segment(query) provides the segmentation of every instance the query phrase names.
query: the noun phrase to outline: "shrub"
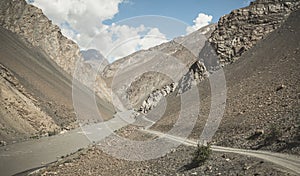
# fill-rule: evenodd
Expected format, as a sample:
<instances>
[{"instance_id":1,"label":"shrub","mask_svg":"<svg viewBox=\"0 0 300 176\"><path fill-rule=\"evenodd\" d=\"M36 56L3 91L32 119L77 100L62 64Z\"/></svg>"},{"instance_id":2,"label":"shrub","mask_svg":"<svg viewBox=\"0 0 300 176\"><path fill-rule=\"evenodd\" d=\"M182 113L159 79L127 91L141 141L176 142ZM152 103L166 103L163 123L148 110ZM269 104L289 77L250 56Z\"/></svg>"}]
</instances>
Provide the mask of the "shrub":
<instances>
[{"instance_id":1,"label":"shrub","mask_svg":"<svg viewBox=\"0 0 300 176\"><path fill-rule=\"evenodd\" d=\"M212 152L211 148L211 144L203 145L198 144L197 148L193 155L193 159L192 162L198 165L198 166L202 164L208 159L210 158Z\"/></svg>"}]
</instances>

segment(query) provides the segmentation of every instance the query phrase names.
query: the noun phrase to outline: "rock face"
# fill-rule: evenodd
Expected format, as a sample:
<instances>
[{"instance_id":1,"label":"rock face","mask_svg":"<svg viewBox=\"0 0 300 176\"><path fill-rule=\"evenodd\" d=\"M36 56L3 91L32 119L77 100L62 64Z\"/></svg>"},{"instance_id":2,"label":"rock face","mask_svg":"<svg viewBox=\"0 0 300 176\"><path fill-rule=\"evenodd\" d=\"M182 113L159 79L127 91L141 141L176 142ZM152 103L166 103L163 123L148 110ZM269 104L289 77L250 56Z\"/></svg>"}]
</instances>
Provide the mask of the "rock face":
<instances>
[{"instance_id":1,"label":"rock face","mask_svg":"<svg viewBox=\"0 0 300 176\"><path fill-rule=\"evenodd\" d=\"M192 86L197 84L198 82L203 80L209 76L209 72L207 70L205 66L202 62L198 61L191 66L189 72L183 76L179 83L178 95L179 94L181 94L185 92L190 89L191 89Z\"/></svg>"},{"instance_id":2,"label":"rock face","mask_svg":"<svg viewBox=\"0 0 300 176\"><path fill-rule=\"evenodd\" d=\"M43 13L41 9L29 4L27 4L25 0L4 0L0 2L0 25L4 28L9 30L17 34L27 42L34 47L40 48L47 55L63 70L72 76L77 66L76 75L76 79L95 91L99 97L104 99L108 102L111 102L110 93L105 83L100 74L96 76L96 82L94 85L94 80L91 80L91 75L97 74L91 69L93 63L85 63L80 53L79 47L76 43L62 35L61 31L58 26L53 24ZM81 65L75 65L79 62Z\"/></svg>"},{"instance_id":3,"label":"rock face","mask_svg":"<svg viewBox=\"0 0 300 176\"><path fill-rule=\"evenodd\" d=\"M42 10L29 4L27 4L25 0L2 0L0 3L0 25L5 28L21 36L28 42L34 46L40 48L64 70L69 74L73 74L75 66L77 60L81 59L79 51L77 44L63 36L58 26L54 25L43 13Z\"/></svg>"},{"instance_id":4,"label":"rock face","mask_svg":"<svg viewBox=\"0 0 300 176\"><path fill-rule=\"evenodd\" d=\"M205 44L207 38L204 36L210 34L214 29L216 25L212 24L186 36L176 38L171 41L146 50L136 52L107 66L104 70L103 75L111 84L113 91L117 94L121 101L125 102L129 100L130 104L134 108L139 109L143 101L154 91L161 89L166 85L170 85L174 82L178 82L183 75L188 71L188 69L198 58L199 53Z\"/></svg>"},{"instance_id":5,"label":"rock face","mask_svg":"<svg viewBox=\"0 0 300 176\"><path fill-rule=\"evenodd\" d=\"M220 63L222 66L233 61L238 59L243 53L251 48L260 40L264 38L271 32L278 28L285 20L290 13L299 7L299 0L259 0L252 2L249 7L238 9L233 11L229 14L222 17L219 21L215 31L212 34L209 40L212 45L216 50Z\"/></svg>"},{"instance_id":6,"label":"rock face","mask_svg":"<svg viewBox=\"0 0 300 176\"><path fill-rule=\"evenodd\" d=\"M202 49L199 55L199 60L194 63L190 68L188 73L180 80L178 93L180 94L188 90L191 86L196 84L203 80L204 78L209 76L209 73L214 71L227 64L231 63L240 58L242 54L254 46L259 41L265 38L270 33L281 26L291 12L299 8L299 1L295 0L256 0L258 1L252 2L250 6L232 11L231 13L220 18L215 30L211 34L208 41Z\"/></svg>"},{"instance_id":7,"label":"rock face","mask_svg":"<svg viewBox=\"0 0 300 176\"><path fill-rule=\"evenodd\" d=\"M155 107L156 107L161 100L162 98L167 96L171 93L174 92L177 86L175 83L172 83L172 84L164 86L162 89L158 89L154 91L150 94L146 100L144 100L139 110L141 112L145 114L146 114Z\"/></svg>"}]
</instances>

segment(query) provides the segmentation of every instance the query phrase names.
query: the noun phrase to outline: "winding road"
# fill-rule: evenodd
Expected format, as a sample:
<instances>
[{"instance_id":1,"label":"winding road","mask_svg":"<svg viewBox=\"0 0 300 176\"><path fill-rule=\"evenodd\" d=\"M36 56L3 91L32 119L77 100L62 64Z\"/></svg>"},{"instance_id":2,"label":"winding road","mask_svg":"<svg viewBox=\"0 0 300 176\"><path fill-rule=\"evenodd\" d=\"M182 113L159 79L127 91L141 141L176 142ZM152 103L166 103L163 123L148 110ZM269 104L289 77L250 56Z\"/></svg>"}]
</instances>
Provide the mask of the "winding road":
<instances>
[{"instance_id":1,"label":"winding road","mask_svg":"<svg viewBox=\"0 0 300 176\"><path fill-rule=\"evenodd\" d=\"M92 142L90 141L101 141L110 135L115 131L135 121L129 117L133 114L131 110L126 112L115 114L115 118L105 122L84 127L80 129L73 130L67 133L45 138L37 139L0 147L0 176L12 175L36 168L43 167L50 163L55 162L59 158L77 151L79 149L88 147ZM238 149L218 146L212 146L213 151L229 153L234 153L259 158L273 163L286 169L291 173L298 175L300 174L300 157L298 156L263 151ZM195 141L147 129L141 129L142 131L186 145L191 146L197 146L197 141Z\"/></svg>"},{"instance_id":2,"label":"winding road","mask_svg":"<svg viewBox=\"0 0 300 176\"><path fill-rule=\"evenodd\" d=\"M241 149L225 147L217 146L212 145L214 146L211 147L213 151L228 153L232 153L244 155L254 157L268 161L287 169L289 172L297 175L300 174L300 156L291 155L279 153L269 152L268 151L250 150ZM186 139L179 137L159 132L146 129L142 131L155 135L173 140L189 146L192 146L197 147L197 141Z\"/></svg>"}]
</instances>

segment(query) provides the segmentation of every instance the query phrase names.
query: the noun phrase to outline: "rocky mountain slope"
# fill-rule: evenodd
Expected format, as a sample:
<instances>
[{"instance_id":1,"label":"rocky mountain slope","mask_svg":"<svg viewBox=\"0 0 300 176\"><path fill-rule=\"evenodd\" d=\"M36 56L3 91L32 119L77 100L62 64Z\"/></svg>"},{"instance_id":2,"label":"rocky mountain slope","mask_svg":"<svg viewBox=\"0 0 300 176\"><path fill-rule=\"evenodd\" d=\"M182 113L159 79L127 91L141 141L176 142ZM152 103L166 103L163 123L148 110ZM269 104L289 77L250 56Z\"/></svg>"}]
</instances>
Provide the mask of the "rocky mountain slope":
<instances>
[{"instance_id":1,"label":"rocky mountain slope","mask_svg":"<svg viewBox=\"0 0 300 176\"><path fill-rule=\"evenodd\" d=\"M269 34L282 25L292 11L299 9L299 0L258 0L251 3L250 6L232 11L230 14L221 17L216 28L212 33L205 45L199 54L199 61L195 62L188 73L183 78L180 82L179 85L180 92L184 92L192 86L196 84L204 78L208 76L206 71L213 71L225 65L233 62L239 59L242 54L256 45L257 42L267 37Z\"/></svg>"},{"instance_id":2,"label":"rocky mountain slope","mask_svg":"<svg viewBox=\"0 0 300 176\"><path fill-rule=\"evenodd\" d=\"M229 15L222 16L217 25L211 27L215 30L210 31L212 32L206 31L208 40L200 47L194 44L195 40L193 36L195 33L190 35L187 41L191 42L189 46L197 46L199 50L194 50L198 60L191 65L188 72L177 83L179 87L178 94L181 94L188 90L193 86L200 82L209 76L209 72L213 71L225 65L233 62L239 59L242 54L257 44L256 43L265 37L283 24L291 12L299 8L299 1L295 0L287 0L283 1L279 0L272 1L266 0L258 0L251 3L250 6L232 11ZM150 103L143 102L142 111L148 111L149 109L143 107L152 107L158 104L158 102L149 101ZM206 29L203 29L196 32L198 35L204 32L205 34ZM158 94L154 99L158 101L161 99ZM178 38L176 41L180 41L182 39ZM193 47L186 47L191 48Z\"/></svg>"},{"instance_id":3,"label":"rocky mountain slope","mask_svg":"<svg viewBox=\"0 0 300 176\"><path fill-rule=\"evenodd\" d=\"M300 125L299 117L300 107L300 99L299 95L300 91L299 87L300 83L299 75L300 65L299 58L300 46L300 26L299 19L300 11L299 9L290 15L286 22L251 49L244 54L236 64L229 65L225 70L227 84L230 85L228 92L227 106L221 126L216 134L215 139L218 145L231 146L242 148L270 150L278 152L285 152L300 155Z\"/></svg>"},{"instance_id":4,"label":"rocky mountain slope","mask_svg":"<svg viewBox=\"0 0 300 176\"><path fill-rule=\"evenodd\" d=\"M205 43L206 39L205 34L209 35L214 29L216 25L212 24L197 31L187 36L177 38L171 41L149 49L136 52L122 59L116 61L106 67L103 72L103 75L112 89L119 97L124 104L128 107L132 107L138 110L143 101L154 91L161 89L165 86L168 86L175 82L177 83L194 61L198 60L198 55Z\"/></svg>"},{"instance_id":5,"label":"rocky mountain slope","mask_svg":"<svg viewBox=\"0 0 300 176\"><path fill-rule=\"evenodd\" d=\"M251 48L260 40L266 37L270 33L279 27L284 22L291 12L297 9L299 5L299 0L256 0L258 1L251 2L250 6L232 11L231 13L222 17L219 21L215 31L212 34L209 40L212 45L216 50L216 52L220 59L219 61L221 65L232 62L240 57L243 53Z\"/></svg>"},{"instance_id":6,"label":"rocky mountain slope","mask_svg":"<svg viewBox=\"0 0 300 176\"><path fill-rule=\"evenodd\" d=\"M76 43L62 35L61 31L58 26L53 24L43 13L41 9L29 4L24 0L4 0L0 2L0 26L17 34L26 42L42 50L47 55L60 67L70 75L74 75L75 70L78 73L76 79L80 81L90 88L95 90L95 92L102 92L97 94L99 96L107 102L111 101L111 96L106 84L100 75L90 70L91 66L90 64L85 63L80 53L79 47ZM90 77L95 74L97 74L96 83L97 87L91 82Z\"/></svg>"},{"instance_id":7,"label":"rocky mountain slope","mask_svg":"<svg viewBox=\"0 0 300 176\"><path fill-rule=\"evenodd\" d=\"M56 131L60 131L60 128L49 115L42 111L40 107L36 106L36 100L25 89L20 83L14 75L14 74L2 65L0 64L0 103L0 139L4 144L8 142L15 141L23 138L30 137L37 135L44 135L55 134Z\"/></svg>"},{"instance_id":8,"label":"rocky mountain slope","mask_svg":"<svg viewBox=\"0 0 300 176\"><path fill-rule=\"evenodd\" d=\"M43 14L42 10L31 5L27 4L25 0L4 0L0 2L1 9L0 14L0 25L5 28L19 35L31 44L36 47L40 48L64 70L69 74L73 74L75 67L76 61L81 58L77 44L63 36L58 26L52 24L51 20L50 20Z\"/></svg>"},{"instance_id":9,"label":"rocky mountain slope","mask_svg":"<svg viewBox=\"0 0 300 176\"><path fill-rule=\"evenodd\" d=\"M299 36L299 16L300 12L299 9L292 12L279 27L261 40L256 43L252 48L248 50L235 62L224 67L227 91L226 109L220 126L213 140L217 145L234 147L239 148L260 149L299 154L299 84L299 58L300 39ZM197 124L191 137L198 139L203 129L210 111L211 102L210 87L209 79L205 79L197 85L201 99L200 113ZM167 98L168 106L164 115L159 122L154 125L153 130L167 131L171 129L176 121L180 110L180 99L173 93Z\"/></svg>"},{"instance_id":10,"label":"rocky mountain slope","mask_svg":"<svg viewBox=\"0 0 300 176\"><path fill-rule=\"evenodd\" d=\"M268 34L264 33L262 38L242 53L238 60L231 64L225 64L224 70L226 78L227 94L226 110L219 128L212 142L218 145L240 148L267 150L291 153L299 155L299 120L300 84L299 75L300 67L299 56L300 40L299 36L300 26L299 19L300 11L298 7L289 16L284 15L284 21L281 21L278 28ZM213 153L211 158L199 167L193 167L186 170L180 170L189 164L193 149L181 146L162 157L148 161L136 162L117 159L103 152L96 147L75 154L44 169L37 171L32 175L86 175L106 175L113 174L118 175L122 174L137 175L291 175L282 169L267 162L237 155L218 153ZM208 117L211 105L210 84L208 79L202 77L202 81L196 83L201 99L197 123L190 137L198 140ZM167 104L166 111L163 116L151 129L166 132L173 128L181 110L180 98L175 90L166 97ZM152 140L154 136L142 133L133 126L120 132L121 136L134 140ZM192 77L197 73L201 76L209 65L203 65L205 57L209 52L205 45L199 55L201 60L190 67ZM292 1L265 1L259 0L250 6L267 3L284 4ZM238 27L243 29L243 24L248 25L245 21ZM163 86L163 90L169 89ZM190 111L188 106L185 110ZM114 68L109 66L106 68Z\"/></svg>"},{"instance_id":11,"label":"rocky mountain slope","mask_svg":"<svg viewBox=\"0 0 300 176\"><path fill-rule=\"evenodd\" d=\"M3 99L1 107L1 140L6 140L6 142L10 142L32 136L48 134L66 129L71 129L79 126L76 122L77 119L74 111L72 97L72 86L78 91L81 101L79 105L85 107L87 117L92 118L94 114L86 100L89 96L86 87L79 83L72 84L72 77L65 72L46 54L39 48L33 46L26 42L19 36L1 27L0 28L0 64L4 66L1 69L1 99ZM101 113L103 118L107 119L111 118L114 111L113 107L101 99L96 98Z\"/></svg>"},{"instance_id":12,"label":"rocky mountain slope","mask_svg":"<svg viewBox=\"0 0 300 176\"><path fill-rule=\"evenodd\" d=\"M169 85L173 82L177 82L180 78L187 70L177 73L178 67L168 63L173 57L177 58L188 68L193 62L197 60L197 55L203 46L206 39L203 34L209 35L213 30L216 25L211 25L187 36L178 38L172 41L150 49L146 51L137 52L106 67L103 74L104 78L99 73L107 63L101 62L101 64L95 62L91 60L86 60L81 55L88 56L87 52L80 53L79 48L77 44L63 36L59 28L55 25L43 14L41 10L25 2L25 0L19 0L13 1L5 0L1 1L0 16L0 25L9 30L21 36L22 39L35 47L39 48L43 51L60 67L69 74L73 75L78 80L95 91L96 94L105 101L109 103L113 101L110 89L113 80L118 83L112 86L114 91L124 103L128 98L130 103L126 103L128 108L134 107L138 108L141 104L151 92L164 86ZM171 80L166 75L153 72L150 74L153 79L145 81L145 76L141 69L145 61L151 64L146 67L155 67L154 63L161 66L165 65L164 70L169 70L175 74L175 80ZM119 69L118 75L129 75L126 77L119 77L113 78L121 63L123 68L126 67L126 70ZM132 71L136 71L135 77L131 77ZM161 57L167 57L166 61L162 61ZM100 66L100 70L92 68ZM127 65L123 63L129 63L130 67ZM161 63L156 62L159 59ZM148 84L153 86L144 86ZM132 85L128 84L132 81Z\"/></svg>"}]
</instances>

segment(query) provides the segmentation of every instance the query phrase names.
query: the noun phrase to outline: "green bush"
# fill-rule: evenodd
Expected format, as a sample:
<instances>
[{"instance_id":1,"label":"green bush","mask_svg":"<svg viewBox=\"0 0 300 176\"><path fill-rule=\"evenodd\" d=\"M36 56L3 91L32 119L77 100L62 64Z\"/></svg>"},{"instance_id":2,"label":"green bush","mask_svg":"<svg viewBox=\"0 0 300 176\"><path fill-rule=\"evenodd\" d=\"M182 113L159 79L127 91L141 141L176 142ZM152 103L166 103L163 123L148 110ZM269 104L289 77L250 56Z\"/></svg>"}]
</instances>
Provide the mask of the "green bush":
<instances>
[{"instance_id":1,"label":"green bush","mask_svg":"<svg viewBox=\"0 0 300 176\"><path fill-rule=\"evenodd\" d=\"M212 152L211 147L211 145L210 144L206 145L202 145L198 144L197 148L193 155L193 159L192 162L198 165L198 166L202 164L208 159L210 158Z\"/></svg>"}]
</instances>

